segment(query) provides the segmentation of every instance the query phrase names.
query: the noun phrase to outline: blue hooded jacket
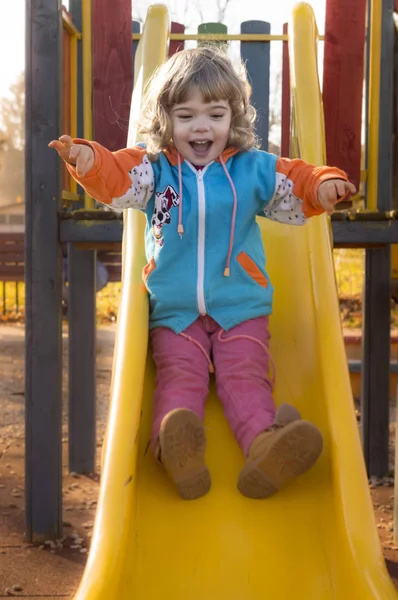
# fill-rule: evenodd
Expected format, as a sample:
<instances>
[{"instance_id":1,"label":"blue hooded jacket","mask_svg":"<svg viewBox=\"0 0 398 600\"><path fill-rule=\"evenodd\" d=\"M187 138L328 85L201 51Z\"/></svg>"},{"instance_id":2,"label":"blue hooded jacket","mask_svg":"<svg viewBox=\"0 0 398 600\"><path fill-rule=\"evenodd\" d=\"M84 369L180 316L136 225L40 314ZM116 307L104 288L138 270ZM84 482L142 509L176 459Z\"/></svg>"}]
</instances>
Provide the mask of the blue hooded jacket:
<instances>
[{"instance_id":1,"label":"blue hooded jacket","mask_svg":"<svg viewBox=\"0 0 398 600\"><path fill-rule=\"evenodd\" d=\"M112 153L96 143L75 139L75 143L88 143L95 152L95 164L84 177L78 177L73 166L67 165L72 175L94 198L117 209L134 208L142 210L146 217L145 246L148 263L143 270L143 276L150 298L150 328L168 327L178 334L195 321L199 315L209 315L226 331L246 320L271 314L273 289L266 271L266 261L260 230L256 220L258 214L286 224L303 225L309 217L324 212L317 199L317 190L322 181L332 178L346 179L346 174L337 168L312 166L298 159L284 159L260 150L239 151L235 148L227 148L219 158L200 169L181 158L173 147L167 148L154 163L149 161L144 148L139 146Z\"/></svg>"}]
</instances>

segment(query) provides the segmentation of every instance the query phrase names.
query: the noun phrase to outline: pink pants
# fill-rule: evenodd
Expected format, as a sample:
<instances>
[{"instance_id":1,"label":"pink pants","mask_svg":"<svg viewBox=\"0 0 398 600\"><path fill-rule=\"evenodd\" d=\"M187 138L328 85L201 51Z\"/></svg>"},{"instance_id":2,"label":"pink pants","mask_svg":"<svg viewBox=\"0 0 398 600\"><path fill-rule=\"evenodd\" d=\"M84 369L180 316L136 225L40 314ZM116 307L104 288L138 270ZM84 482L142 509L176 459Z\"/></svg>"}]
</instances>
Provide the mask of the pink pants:
<instances>
[{"instance_id":1,"label":"pink pants","mask_svg":"<svg viewBox=\"0 0 398 600\"><path fill-rule=\"evenodd\" d=\"M151 331L151 339L157 374L157 386L154 396L154 414L151 441L152 450L157 454L159 429L163 418L171 411L177 408L185 408L194 411L203 420L209 382L209 361L213 361L218 395L222 403L226 417L239 444L246 455L254 438L274 422L275 406L272 394L272 384L268 375L269 365L269 355L267 351L269 343L268 317L260 317L246 321L226 332L209 315L199 318L180 335L167 328L156 328ZM245 335L255 339L248 339Z\"/></svg>"}]
</instances>

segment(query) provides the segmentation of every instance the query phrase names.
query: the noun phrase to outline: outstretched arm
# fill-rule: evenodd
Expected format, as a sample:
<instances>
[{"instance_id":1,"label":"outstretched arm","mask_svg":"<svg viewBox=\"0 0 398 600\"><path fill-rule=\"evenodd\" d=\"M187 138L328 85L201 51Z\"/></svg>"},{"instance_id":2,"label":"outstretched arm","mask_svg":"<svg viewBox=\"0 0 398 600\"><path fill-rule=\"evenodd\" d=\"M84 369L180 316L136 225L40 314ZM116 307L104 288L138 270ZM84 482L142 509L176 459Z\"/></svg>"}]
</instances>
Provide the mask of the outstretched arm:
<instances>
[{"instance_id":1,"label":"outstretched arm","mask_svg":"<svg viewBox=\"0 0 398 600\"><path fill-rule=\"evenodd\" d=\"M91 142L81 139L74 139L65 135L49 143L49 147L54 148L65 162L68 170L77 182L92 196L97 200L118 209L133 208L144 209L153 194L154 188L154 173L144 148L138 147L124 149L113 153L96 142Z\"/></svg>"},{"instance_id":2,"label":"outstretched arm","mask_svg":"<svg viewBox=\"0 0 398 600\"><path fill-rule=\"evenodd\" d=\"M276 173L275 190L273 196L264 208L264 213L267 218L287 224L298 225L304 224L308 218L326 212L331 215L336 204L341 201L349 194L355 193L355 186L349 182L345 173L338 168L325 166L319 167L309 164L300 159L294 159L278 158L275 165Z\"/></svg>"}]
</instances>

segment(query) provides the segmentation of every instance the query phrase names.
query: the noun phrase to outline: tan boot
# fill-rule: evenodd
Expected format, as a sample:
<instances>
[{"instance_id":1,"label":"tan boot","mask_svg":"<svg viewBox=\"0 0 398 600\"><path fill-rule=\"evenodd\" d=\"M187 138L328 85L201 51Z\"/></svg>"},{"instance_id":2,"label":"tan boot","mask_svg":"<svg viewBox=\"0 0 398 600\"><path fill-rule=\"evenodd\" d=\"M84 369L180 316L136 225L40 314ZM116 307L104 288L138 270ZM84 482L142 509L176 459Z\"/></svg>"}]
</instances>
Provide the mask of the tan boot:
<instances>
[{"instance_id":1,"label":"tan boot","mask_svg":"<svg viewBox=\"0 0 398 600\"><path fill-rule=\"evenodd\" d=\"M274 425L257 436L251 444L247 461L238 478L238 488L243 495L256 499L269 497L293 479L301 475L307 471L314 465L321 453L323 445L322 435L316 426L307 421L301 420L300 414L294 407L287 405L281 405L276 415Z\"/></svg>"},{"instance_id":2,"label":"tan boot","mask_svg":"<svg viewBox=\"0 0 398 600\"><path fill-rule=\"evenodd\" d=\"M279 426L284 426L294 421L301 420L301 415L299 411L293 406L289 404L285 403L279 406L276 412L275 418L274 425Z\"/></svg>"},{"instance_id":3,"label":"tan boot","mask_svg":"<svg viewBox=\"0 0 398 600\"><path fill-rule=\"evenodd\" d=\"M211 484L210 475L204 460L206 443L205 433L203 424L198 415L189 409L176 409L167 414L162 422L159 435L160 451L160 458L169 476L173 481L181 497L185 499L195 499L204 495L210 490Z\"/></svg>"}]
</instances>

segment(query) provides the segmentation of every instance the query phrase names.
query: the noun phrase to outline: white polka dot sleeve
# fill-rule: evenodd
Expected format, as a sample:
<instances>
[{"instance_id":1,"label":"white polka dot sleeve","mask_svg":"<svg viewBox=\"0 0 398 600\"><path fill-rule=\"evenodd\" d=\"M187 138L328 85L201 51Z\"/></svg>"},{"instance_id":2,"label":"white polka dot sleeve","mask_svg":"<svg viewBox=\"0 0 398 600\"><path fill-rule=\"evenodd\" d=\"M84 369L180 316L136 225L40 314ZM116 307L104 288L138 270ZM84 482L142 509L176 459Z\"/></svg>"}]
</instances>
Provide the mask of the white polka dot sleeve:
<instances>
[{"instance_id":1,"label":"white polka dot sleeve","mask_svg":"<svg viewBox=\"0 0 398 600\"><path fill-rule=\"evenodd\" d=\"M303 225L307 220L303 212L303 201L294 195L293 190L293 181L284 174L276 171L276 183L274 195L264 210L265 216L271 220L286 224L295 225Z\"/></svg>"},{"instance_id":2,"label":"white polka dot sleeve","mask_svg":"<svg viewBox=\"0 0 398 600\"><path fill-rule=\"evenodd\" d=\"M318 188L324 182L330 179L340 179L347 180L346 174L341 170L335 167L311 165L300 159L291 159L278 157L275 167L275 186L273 195L264 208L264 215L271 220L290 225L304 225L309 218L322 214L324 210L318 199Z\"/></svg>"}]
</instances>

